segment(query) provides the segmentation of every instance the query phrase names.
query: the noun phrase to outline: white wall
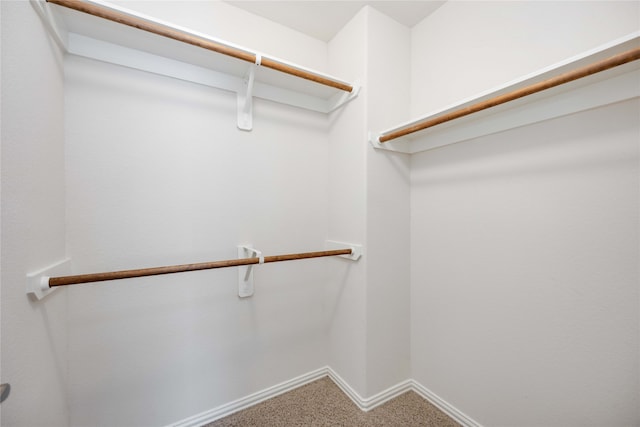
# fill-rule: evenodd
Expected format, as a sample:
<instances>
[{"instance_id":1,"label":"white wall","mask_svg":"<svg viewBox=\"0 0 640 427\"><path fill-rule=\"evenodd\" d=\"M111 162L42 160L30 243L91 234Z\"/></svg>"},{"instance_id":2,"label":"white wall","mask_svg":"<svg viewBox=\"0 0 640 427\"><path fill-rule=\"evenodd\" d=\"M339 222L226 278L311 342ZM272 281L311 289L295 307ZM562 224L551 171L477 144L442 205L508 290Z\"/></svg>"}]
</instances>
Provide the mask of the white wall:
<instances>
[{"instance_id":1,"label":"white wall","mask_svg":"<svg viewBox=\"0 0 640 427\"><path fill-rule=\"evenodd\" d=\"M1 169L2 147L1 143L2 139L2 109L0 106L0 178L1 176ZM0 186L0 263L2 259L1 225L2 223L1 194L1 183ZM2 91L2 80L1 76L2 72L2 44L0 41L0 94ZM1 305L2 297L2 277L0 272L0 321L2 318L2 303ZM3 378L2 373L2 357L1 346L0 348L0 382ZM0 34L1 36L2 20L2 9L0 6ZM2 423L2 409L0 405L0 426ZM2 329L0 326L0 346L2 341ZM0 267L1 270L1 264Z\"/></svg>"},{"instance_id":2,"label":"white wall","mask_svg":"<svg viewBox=\"0 0 640 427\"><path fill-rule=\"evenodd\" d=\"M637 30L640 26L640 14L638 2L596 1L513 1L449 1L412 29L412 87L411 116L420 116L495 87Z\"/></svg>"},{"instance_id":3,"label":"white wall","mask_svg":"<svg viewBox=\"0 0 640 427\"><path fill-rule=\"evenodd\" d=\"M365 139L359 142L366 147L367 177L367 297L366 301L367 321L367 396L371 396L399 383L410 377L410 318L409 314L410 206L410 155L375 150ZM371 130L393 126L409 118L411 33L408 28L372 8L367 8L368 17L367 38L367 129Z\"/></svg>"},{"instance_id":4,"label":"white wall","mask_svg":"<svg viewBox=\"0 0 640 427\"><path fill-rule=\"evenodd\" d=\"M65 63L68 252L78 273L235 258L237 244L252 243L267 255L322 250L327 236L328 164L328 121L325 115L258 100L254 102L254 131L244 132L237 130L235 94L71 56ZM328 278L323 260L307 260L256 267L256 294L247 300L237 298L237 269L225 269L81 286L69 289L69 370L72 425L165 425L208 410L326 365L326 308L323 302ZM326 44L312 42L296 33L266 22L243 29L254 38L247 45L263 44L265 51L276 46L291 59L301 52L314 52L313 59L326 68ZM188 19L187 9L200 12L192 16L196 21L204 13L202 4L180 2L149 5ZM216 19L245 25L234 16L215 15ZM210 27L201 30L234 40ZM286 53L279 43L286 36Z\"/></svg>"},{"instance_id":5,"label":"white wall","mask_svg":"<svg viewBox=\"0 0 640 427\"><path fill-rule=\"evenodd\" d=\"M327 43L298 32L293 31L287 27L243 10L220 1L189 1L187 7L184 1L179 0L157 1L150 1L124 0L113 3L177 25L183 26L270 56L280 58L319 71L325 71L327 67ZM297 47L292 49L292 40Z\"/></svg>"},{"instance_id":6,"label":"white wall","mask_svg":"<svg viewBox=\"0 0 640 427\"><path fill-rule=\"evenodd\" d=\"M3 425L166 425L329 364L361 397L369 397L410 377L484 425L632 425L640 420L638 353L638 101L622 103L415 155L375 151L366 141L367 133L443 106L638 29L639 3L448 2L411 31L371 8L362 9L328 45L220 2L124 2L125 6L350 80L359 79L365 86L359 97L329 117L259 100L254 103L254 132L235 129L236 100L230 93L85 59L67 57L63 87L61 61L27 3L2 2L2 380L13 383L12 397L3 404ZM234 258L237 244L250 243L270 254L320 249L327 238L364 244L365 256L357 263L335 258L258 266L256 296L246 300L237 299L237 271L229 269L80 286L56 293L41 304L24 297L24 274L59 259L65 252L78 273ZM34 412L33 401L45 402Z\"/></svg>"},{"instance_id":7,"label":"white wall","mask_svg":"<svg viewBox=\"0 0 640 427\"><path fill-rule=\"evenodd\" d=\"M388 156L373 149L367 142L367 133L372 124L387 126L407 118L409 105L410 30L372 8L366 6L329 42L329 66L332 73L352 81L358 79L363 85L360 95L344 108L333 114L330 133L329 198L329 235L337 239L347 238L365 246L365 256L356 264L349 264L339 259L329 261L332 278L327 298L332 307L329 319L330 367L339 375L364 399L406 380L409 374L409 210L409 159L407 155Z\"/></svg>"},{"instance_id":8,"label":"white wall","mask_svg":"<svg viewBox=\"0 0 640 427\"><path fill-rule=\"evenodd\" d=\"M63 134L63 77L60 53L55 45L51 43L37 15L28 2L2 1L0 5L2 11L1 22L2 57L1 82L2 91L1 168L2 221L1 233L2 255L1 261L2 331L2 381L12 385L11 395L2 405L2 426L68 426L67 381L67 333L65 324L67 304L66 290L49 295L46 304L30 301L25 292L25 275L63 259L65 250L65 212Z\"/></svg>"},{"instance_id":9,"label":"white wall","mask_svg":"<svg viewBox=\"0 0 640 427\"><path fill-rule=\"evenodd\" d=\"M328 365L362 396L366 394L366 337L367 333L366 316L366 269L368 260L366 226L366 177L367 173L365 140L366 132L366 100L368 88L366 74L367 13L363 8L328 44L329 71L349 81L359 78L364 87L358 97L330 116L328 180L329 184L328 214L328 235L330 239L363 244L364 256L356 264L339 258L327 260L331 276L330 285L327 289L326 302L329 312L328 344L329 348Z\"/></svg>"},{"instance_id":10,"label":"white wall","mask_svg":"<svg viewBox=\"0 0 640 427\"><path fill-rule=\"evenodd\" d=\"M412 234L411 255L412 375L417 381L483 425L554 426L626 426L640 423L639 371L638 170L639 105L636 99L414 155L411 162ZM638 29L638 3L547 2L507 3L449 2L413 29L412 49L413 115L436 109Z\"/></svg>"}]
</instances>

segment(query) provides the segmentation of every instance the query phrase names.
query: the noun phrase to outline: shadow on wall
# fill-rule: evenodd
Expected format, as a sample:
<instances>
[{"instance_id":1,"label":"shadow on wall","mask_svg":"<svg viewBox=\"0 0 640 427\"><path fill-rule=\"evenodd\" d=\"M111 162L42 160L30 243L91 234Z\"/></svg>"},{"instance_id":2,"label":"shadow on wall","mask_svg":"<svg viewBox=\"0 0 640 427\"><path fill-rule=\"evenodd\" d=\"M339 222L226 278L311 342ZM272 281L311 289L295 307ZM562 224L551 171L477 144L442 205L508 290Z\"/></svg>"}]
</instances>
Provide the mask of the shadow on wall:
<instances>
[{"instance_id":1,"label":"shadow on wall","mask_svg":"<svg viewBox=\"0 0 640 427\"><path fill-rule=\"evenodd\" d=\"M327 323L329 328L333 325L340 303L344 298L344 293L347 287L353 271L356 266L352 261L337 258L332 260L326 260L329 262L342 264L332 269L333 270L331 283L337 283L331 290L331 292L336 294L331 297L331 301L329 302Z\"/></svg>"},{"instance_id":2,"label":"shadow on wall","mask_svg":"<svg viewBox=\"0 0 640 427\"><path fill-rule=\"evenodd\" d=\"M483 180L503 180L517 177L577 173L582 171L609 170L634 166L634 159L637 155L637 149L611 136L620 132L620 118L633 121L640 113L640 102L632 100L507 131L412 155L412 185L417 188L433 184L441 186ZM617 149L611 146L617 142ZM602 140L610 141L603 145Z\"/></svg>"},{"instance_id":3,"label":"shadow on wall","mask_svg":"<svg viewBox=\"0 0 640 427\"><path fill-rule=\"evenodd\" d=\"M59 396L66 396L68 388L67 363L67 344L66 329L58 328L60 332L56 334L52 325L60 322L59 315L57 320L50 314L51 310L55 313L60 311L59 305L66 305L67 293L67 289L60 289L47 296L45 301L39 301L32 296L28 296L30 306L34 313L39 312L42 322L41 324L45 334L50 352L49 352L57 381L58 392Z\"/></svg>"}]
</instances>

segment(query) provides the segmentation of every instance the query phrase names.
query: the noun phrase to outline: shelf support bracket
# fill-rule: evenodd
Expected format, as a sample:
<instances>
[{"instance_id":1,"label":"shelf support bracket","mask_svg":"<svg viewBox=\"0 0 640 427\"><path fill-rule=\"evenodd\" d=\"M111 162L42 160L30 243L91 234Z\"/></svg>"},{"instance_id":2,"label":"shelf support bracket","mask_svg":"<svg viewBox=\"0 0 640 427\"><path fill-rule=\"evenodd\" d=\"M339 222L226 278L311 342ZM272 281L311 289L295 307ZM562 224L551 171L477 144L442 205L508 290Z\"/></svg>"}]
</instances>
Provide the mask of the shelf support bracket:
<instances>
[{"instance_id":1,"label":"shelf support bracket","mask_svg":"<svg viewBox=\"0 0 640 427\"><path fill-rule=\"evenodd\" d=\"M345 249L351 249L352 253L349 255L339 255L339 257L353 261L358 261L363 255L363 249L362 245L337 241L327 240L324 247L328 250Z\"/></svg>"},{"instance_id":2,"label":"shelf support bracket","mask_svg":"<svg viewBox=\"0 0 640 427\"><path fill-rule=\"evenodd\" d=\"M254 293L254 275L253 264L250 265L240 266L238 270L238 296L241 298L251 297ZM238 248L238 257L239 259L255 257L259 257L259 264L264 264L264 257L262 252L252 247L252 245L240 245Z\"/></svg>"},{"instance_id":3,"label":"shelf support bracket","mask_svg":"<svg viewBox=\"0 0 640 427\"><path fill-rule=\"evenodd\" d=\"M30 0L30 3L42 21L45 27L60 49L65 52L69 52L67 38L63 36L60 30L60 26L52 14L50 7L45 0Z\"/></svg>"},{"instance_id":4,"label":"shelf support bracket","mask_svg":"<svg viewBox=\"0 0 640 427\"><path fill-rule=\"evenodd\" d=\"M380 141L380 136L382 136L378 133L375 133L370 131L368 134L368 140L373 147L376 148L380 149L384 148L381 142Z\"/></svg>"},{"instance_id":5,"label":"shelf support bracket","mask_svg":"<svg viewBox=\"0 0 640 427\"><path fill-rule=\"evenodd\" d=\"M374 148L384 150L402 153L412 154L411 147L409 146L407 141L397 140L391 141L384 143L380 143L380 138L382 134L378 133L369 132L368 137L368 141Z\"/></svg>"},{"instance_id":6,"label":"shelf support bracket","mask_svg":"<svg viewBox=\"0 0 640 427\"><path fill-rule=\"evenodd\" d=\"M247 73L237 94L237 106L238 110L237 125L240 130L251 131L253 126L252 120L253 114L253 93L256 68L260 65L262 55L256 54L256 60L255 65L251 65Z\"/></svg>"},{"instance_id":7,"label":"shelf support bracket","mask_svg":"<svg viewBox=\"0 0 640 427\"><path fill-rule=\"evenodd\" d=\"M347 92L341 93L335 95L330 99L328 101L327 113L332 112L346 104L358 96L362 86L359 80L356 80L352 85L353 88L351 92Z\"/></svg>"}]
</instances>

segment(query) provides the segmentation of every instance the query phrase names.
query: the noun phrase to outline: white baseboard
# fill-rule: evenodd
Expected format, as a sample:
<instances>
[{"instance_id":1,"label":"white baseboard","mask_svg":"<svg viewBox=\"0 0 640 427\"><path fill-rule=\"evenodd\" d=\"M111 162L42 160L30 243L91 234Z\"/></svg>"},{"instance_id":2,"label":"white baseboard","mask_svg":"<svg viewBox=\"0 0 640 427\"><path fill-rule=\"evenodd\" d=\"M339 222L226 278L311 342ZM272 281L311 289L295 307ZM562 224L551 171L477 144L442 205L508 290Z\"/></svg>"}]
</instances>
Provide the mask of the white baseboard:
<instances>
[{"instance_id":1,"label":"white baseboard","mask_svg":"<svg viewBox=\"0 0 640 427\"><path fill-rule=\"evenodd\" d=\"M366 412L408 391L413 391L426 400L435 406L451 418L465 427L482 427L482 425L474 420L440 397L413 379L406 380L368 398L363 398L343 379L334 371L328 366L328 376L360 409Z\"/></svg>"},{"instance_id":2,"label":"white baseboard","mask_svg":"<svg viewBox=\"0 0 640 427\"><path fill-rule=\"evenodd\" d=\"M330 367L324 367L247 396L209 410L172 424L167 427L198 427L252 406L327 376L363 411L368 411L410 390L415 392L423 398L428 401L464 427L482 427L480 424L450 404L416 381L411 379L406 380L368 398L364 398Z\"/></svg>"},{"instance_id":3,"label":"white baseboard","mask_svg":"<svg viewBox=\"0 0 640 427\"><path fill-rule=\"evenodd\" d=\"M327 368L329 378L363 411L368 411L410 390L411 390L411 380L406 380L368 398L363 398L343 379L334 371L330 367Z\"/></svg>"},{"instance_id":4,"label":"white baseboard","mask_svg":"<svg viewBox=\"0 0 640 427\"><path fill-rule=\"evenodd\" d=\"M482 427L482 425L468 416L446 401L416 381L411 379L411 389L423 398L431 403L451 418L465 427Z\"/></svg>"},{"instance_id":5,"label":"white baseboard","mask_svg":"<svg viewBox=\"0 0 640 427\"><path fill-rule=\"evenodd\" d=\"M297 388L311 382L315 381L328 375L328 368L324 367L260 391L252 394L185 419L172 424L168 427L198 427L255 405L269 399Z\"/></svg>"}]
</instances>

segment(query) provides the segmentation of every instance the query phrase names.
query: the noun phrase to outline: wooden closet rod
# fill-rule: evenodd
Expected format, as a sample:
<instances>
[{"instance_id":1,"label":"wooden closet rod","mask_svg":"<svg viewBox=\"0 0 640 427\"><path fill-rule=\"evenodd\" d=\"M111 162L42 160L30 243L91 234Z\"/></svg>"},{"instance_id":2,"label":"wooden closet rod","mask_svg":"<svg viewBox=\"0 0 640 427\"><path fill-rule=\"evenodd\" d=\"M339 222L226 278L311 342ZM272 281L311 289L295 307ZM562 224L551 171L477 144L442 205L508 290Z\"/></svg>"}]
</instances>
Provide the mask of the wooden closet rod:
<instances>
[{"instance_id":1,"label":"wooden closet rod","mask_svg":"<svg viewBox=\"0 0 640 427\"><path fill-rule=\"evenodd\" d=\"M47 0L47 2L55 4L135 28L185 43L236 58L247 62L256 63L256 54L175 29L168 26L146 20L110 9L99 5L78 0ZM288 74L348 92L353 91L353 86L298 68L291 66L262 55L260 65L269 68Z\"/></svg>"},{"instance_id":2,"label":"wooden closet rod","mask_svg":"<svg viewBox=\"0 0 640 427\"><path fill-rule=\"evenodd\" d=\"M53 287L87 283L131 278L176 273L219 268L248 265L255 264L259 264L261 258L256 257L209 262L159 267L140 269L77 275L54 277L49 278L49 288ZM264 257L264 263L297 260L311 258L345 255L352 255L352 249L341 249L335 250L301 253L270 256Z\"/></svg>"},{"instance_id":3,"label":"wooden closet rod","mask_svg":"<svg viewBox=\"0 0 640 427\"><path fill-rule=\"evenodd\" d=\"M440 116L420 121L409 126L384 134L379 137L379 142L382 143L422 130L459 118L496 106L548 89L603 71L640 59L640 47L638 47L600 61L576 69L545 80L477 103L470 106L458 109Z\"/></svg>"}]
</instances>

